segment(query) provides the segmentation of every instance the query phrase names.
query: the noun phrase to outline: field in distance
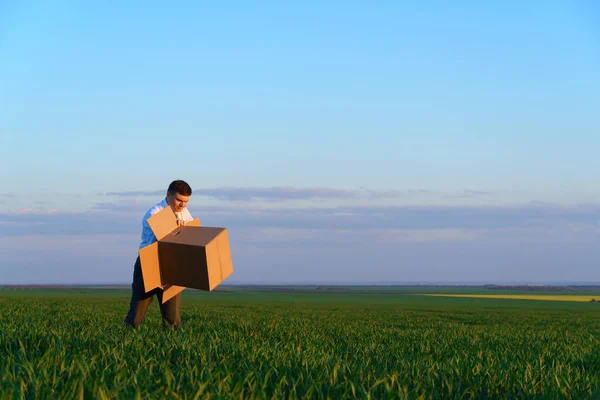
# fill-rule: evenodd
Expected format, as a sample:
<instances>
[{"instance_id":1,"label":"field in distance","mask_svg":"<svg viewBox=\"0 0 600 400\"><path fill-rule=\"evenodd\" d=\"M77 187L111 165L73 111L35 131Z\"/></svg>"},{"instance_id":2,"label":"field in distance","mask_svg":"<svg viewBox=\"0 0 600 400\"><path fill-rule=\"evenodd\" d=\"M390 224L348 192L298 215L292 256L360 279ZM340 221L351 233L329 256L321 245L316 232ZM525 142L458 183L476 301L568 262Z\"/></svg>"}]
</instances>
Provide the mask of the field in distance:
<instances>
[{"instance_id":1,"label":"field in distance","mask_svg":"<svg viewBox=\"0 0 600 400\"><path fill-rule=\"evenodd\" d=\"M182 330L163 330L156 300L151 305L145 323L137 330L123 329L122 322L128 306L130 292L125 288L85 289L0 288L0 318L4 323L0 336L0 351L4 361L0 367L0 398L181 398L446 398L600 398L600 303L541 301L510 299L414 296L419 293L451 293L484 294L496 289L470 288L360 288L298 287L288 288L222 287L217 292L184 291L182 302ZM576 292L598 295L600 290L587 289Z\"/></svg>"},{"instance_id":2,"label":"field in distance","mask_svg":"<svg viewBox=\"0 0 600 400\"><path fill-rule=\"evenodd\" d=\"M593 302L600 301L600 295L578 295L556 294L547 295L533 294L446 294L437 293L433 294L417 294L423 296L448 297L471 298L505 299L520 300L529 300L552 301L583 302Z\"/></svg>"}]
</instances>

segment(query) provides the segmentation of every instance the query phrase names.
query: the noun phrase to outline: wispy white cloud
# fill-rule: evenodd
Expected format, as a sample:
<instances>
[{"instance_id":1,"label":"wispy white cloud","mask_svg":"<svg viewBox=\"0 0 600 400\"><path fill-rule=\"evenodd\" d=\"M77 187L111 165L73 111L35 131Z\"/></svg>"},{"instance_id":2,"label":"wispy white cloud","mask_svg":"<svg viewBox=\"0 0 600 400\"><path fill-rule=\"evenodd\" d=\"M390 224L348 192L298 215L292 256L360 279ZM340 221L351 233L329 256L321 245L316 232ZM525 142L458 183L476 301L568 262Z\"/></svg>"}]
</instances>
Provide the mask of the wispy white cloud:
<instances>
[{"instance_id":1,"label":"wispy white cloud","mask_svg":"<svg viewBox=\"0 0 600 400\"><path fill-rule=\"evenodd\" d=\"M60 214L63 212L58 209L54 208L50 208L43 206L38 207L30 208L23 208L15 210L10 214L17 215L45 215Z\"/></svg>"},{"instance_id":2,"label":"wispy white cloud","mask_svg":"<svg viewBox=\"0 0 600 400\"><path fill-rule=\"evenodd\" d=\"M361 218L351 224L340 224L337 216L328 215L335 210L317 210L316 216L301 224L311 210L273 211L274 216L267 210L240 210L224 207L214 210L219 214L199 213L203 220L224 221L225 214L231 224L203 224L228 227L235 272L232 281L244 282L357 281L447 281L484 280L491 282L514 279L593 279L600 254L597 250L600 228L593 218L599 207L585 206L573 209L545 206L541 208L527 207L510 210L493 210L411 209L421 213L417 221L425 217L432 219L407 228L406 210L394 210L397 220L388 227L370 223L371 215L386 215L386 210L351 210ZM106 211L87 213L0 215L0 283L45 282L117 282L130 283L141 227L141 218L126 216L118 212ZM518 216L528 212L545 223L531 223L526 219L519 224ZM464 217L479 219L479 213L488 219L476 223L462 221L463 226L443 227L438 225L458 225ZM258 212L256 220L248 220L251 212Z\"/></svg>"},{"instance_id":3,"label":"wispy white cloud","mask_svg":"<svg viewBox=\"0 0 600 400\"><path fill-rule=\"evenodd\" d=\"M107 235L85 234L83 235L35 235L3 237L0 241L0 284L16 284L31 283L40 284L63 283L91 283L95 284L108 283L130 283L140 237L136 235Z\"/></svg>"},{"instance_id":4,"label":"wispy white cloud","mask_svg":"<svg viewBox=\"0 0 600 400\"><path fill-rule=\"evenodd\" d=\"M448 195L445 197L450 198L478 198L484 196L489 196L493 194L493 192L487 191L478 190L464 189L462 192Z\"/></svg>"},{"instance_id":5,"label":"wispy white cloud","mask_svg":"<svg viewBox=\"0 0 600 400\"><path fill-rule=\"evenodd\" d=\"M166 194L166 190L155 190L151 191L126 191L116 192L98 193L98 195L114 196L125 197L148 196L157 196L164 195Z\"/></svg>"},{"instance_id":6,"label":"wispy white cloud","mask_svg":"<svg viewBox=\"0 0 600 400\"><path fill-rule=\"evenodd\" d=\"M416 230L460 230L529 229L535 228L552 229L563 229L567 227L599 227L600 205L561 206L533 204L507 207L481 206L477 207L405 206L352 206L328 208L294 208L280 209L246 205L242 206L227 205L215 206L195 206L190 208L193 215L201 218L203 225L225 227L236 229L249 227L267 229L303 229L380 230L393 229ZM124 203L99 203L86 212L71 213L48 209L26 209L11 213L0 213L0 223L18 223L11 232L0 229L0 235L17 234L73 234L96 233L125 233L140 229L142 217L147 205Z\"/></svg>"},{"instance_id":7,"label":"wispy white cloud","mask_svg":"<svg viewBox=\"0 0 600 400\"><path fill-rule=\"evenodd\" d=\"M242 201L265 200L277 201L328 198L330 199L355 198L360 195L358 191L327 188L308 188L286 187L224 187L220 188L202 189L195 192L205 196L213 197L219 200L230 201Z\"/></svg>"},{"instance_id":8,"label":"wispy white cloud","mask_svg":"<svg viewBox=\"0 0 600 400\"><path fill-rule=\"evenodd\" d=\"M72 235L109 234L124 234L136 232L141 226L141 217L128 216L124 217L116 213L86 212L68 212L24 209L17 212L0 213L0 236L55 235Z\"/></svg>"},{"instance_id":9,"label":"wispy white cloud","mask_svg":"<svg viewBox=\"0 0 600 400\"><path fill-rule=\"evenodd\" d=\"M0 242L0 249L4 252L10 252L18 255L23 256L23 252L34 251L50 252L94 257L106 254L108 248L111 253L135 253L136 246L139 242L140 236L131 234L108 234L103 235L93 234L85 235L39 235L11 236L5 237Z\"/></svg>"},{"instance_id":10,"label":"wispy white cloud","mask_svg":"<svg viewBox=\"0 0 600 400\"><path fill-rule=\"evenodd\" d=\"M252 229L242 229L239 233L239 237L244 243L263 244L273 244L290 243L305 244L309 243L316 244L327 244L359 246L363 243L369 242L390 243L405 242L403 243L417 242L454 241L473 240L483 237L483 233L479 231L460 229L370 229L357 230L353 229L301 229L279 228L256 228Z\"/></svg>"},{"instance_id":11,"label":"wispy white cloud","mask_svg":"<svg viewBox=\"0 0 600 400\"><path fill-rule=\"evenodd\" d=\"M321 187L218 187L214 188L201 188L192 190L194 195L210 197L222 201L280 201L322 199L379 199L394 198L417 194L432 194L432 191L421 189L397 190L385 190L381 191L366 189L350 190ZM157 190L155 191L142 191L108 192L105 196L131 197L142 196L155 196L165 194L164 190Z\"/></svg>"},{"instance_id":12,"label":"wispy white cloud","mask_svg":"<svg viewBox=\"0 0 600 400\"><path fill-rule=\"evenodd\" d=\"M275 227L284 228L347 229L494 229L512 227L538 227L561 226L567 223L597 224L600 206L580 206L576 207L523 205L523 206L502 207L482 206L478 207L408 206L355 206L328 208L271 209L265 208L243 209L230 209L226 207L216 207L205 210L199 208L192 211L205 215L204 221L235 226ZM220 211L219 215L212 215L212 211Z\"/></svg>"},{"instance_id":13,"label":"wispy white cloud","mask_svg":"<svg viewBox=\"0 0 600 400\"><path fill-rule=\"evenodd\" d=\"M596 244L600 239L600 204L583 204L572 206L539 202L515 206L407 206L365 205L321 206L321 202L298 206L292 202L281 208L279 203L225 201L217 204L205 205L197 201L190 208L193 215L200 218L204 226L228 227L235 269L234 280L259 282L306 281L390 281L486 279L495 282L516 277L523 279L591 279L600 259ZM68 212L42 207L0 212L0 282L30 282L34 278L41 282L127 282L131 280L132 265L137 253L143 213L154 204L155 199L117 196L112 203L103 195L84 212Z\"/></svg>"},{"instance_id":14,"label":"wispy white cloud","mask_svg":"<svg viewBox=\"0 0 600 400\"><path fill-rule=\"evenodd\" d=\"M144 207L150 208L149 204L142 205L138 203L132 202L122 202L118 203L106 202L100 202L91 206L90 209L94 211L101 211L119 213L145 213Z\"/></svg>"}]
</instances>

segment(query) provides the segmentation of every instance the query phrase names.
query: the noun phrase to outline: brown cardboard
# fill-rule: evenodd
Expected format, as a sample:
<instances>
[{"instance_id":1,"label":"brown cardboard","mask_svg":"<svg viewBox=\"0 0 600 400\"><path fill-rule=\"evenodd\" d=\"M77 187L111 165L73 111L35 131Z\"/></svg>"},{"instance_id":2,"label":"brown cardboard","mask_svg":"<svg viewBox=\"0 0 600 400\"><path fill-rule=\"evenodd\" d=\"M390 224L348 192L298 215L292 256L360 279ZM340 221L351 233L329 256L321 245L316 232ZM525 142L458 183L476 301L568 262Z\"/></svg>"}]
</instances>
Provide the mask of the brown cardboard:
<instances>
[{"instance_id":1,"label":"brown cardboard","mask_svg":"<svg viewBox=\"0 0 600 400\"><path fill-rule=\"evenodd\" d=\"M140 260L143 278L145 293L156 288L162 286L162 283L159 265L158 243L154 243L139 250Z\"/></svg>"},{"instance_id":2,"label":"brown cardboard","mask_svg":"<svg viewBox=\"0 0 600 400\"><path fill-rule=\"evenodd\" d=\"M177 228L177 221L175 216L173 212L164 212L165 210L169 211L171 209L168 207L148 218L148 223L157 240L160 241L163 237Z\"/></svg>"},{"instance_id":3,"label":"brown cardboard","mask_svg":"<svg viewBox=\"0 0 600 400\"><path fill-rule=\"evenodd\" d=\"M169 285L163 289L162 303L164 303L185 289L185 287L173 285Z\"/></svg>"},{"instance_id":4,"label":"brown cardboard","mask_svg":"<svg viewBox=\"0 0 600 400\"><path fill-rule=\"evenodd\" d=\"M147 220L157 239L155 243L139 250L145 291L147 292L163 286L163 303L187 287L211 291L233 273L233 269L227 229L216 227L201 227L199 219L195 219L187 223L183 227L178 227L174 213L169 208L165 208Z\"/></svg>"},{"instance_id":5,"label":"brown cardboard","mask_svg":"<svg viewBox=\"0 0 600 400\"><path fill-rule=\"evenodd\" d=\"M196 218L191 221L186 223L185 226L194 226L201 227L199 218Z\"/></svg>"}]
</instances>

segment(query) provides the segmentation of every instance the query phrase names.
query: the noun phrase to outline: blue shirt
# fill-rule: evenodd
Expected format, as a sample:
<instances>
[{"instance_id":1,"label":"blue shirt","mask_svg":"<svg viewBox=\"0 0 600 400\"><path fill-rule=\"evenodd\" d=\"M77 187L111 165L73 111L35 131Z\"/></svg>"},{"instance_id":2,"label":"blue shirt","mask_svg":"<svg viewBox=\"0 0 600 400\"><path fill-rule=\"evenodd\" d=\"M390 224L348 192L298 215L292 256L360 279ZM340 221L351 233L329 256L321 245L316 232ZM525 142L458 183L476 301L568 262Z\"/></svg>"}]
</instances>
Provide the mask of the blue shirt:
<instances>
[{"instance_id":1,"label":"blue shirt","mask_svg":"<svg viewBox=\"0 0 600 400\"><path fill-rule=\"evenodd\" d=\"M140 249L145 247L158 241L151 229L148 223L148 218L159 212L163 209L169 207L169 206L165 198L147 211L143 217L142 226L141 242L139 248ZM193 219L186 206L181 212L182 219L186 222L192 221Z\"/></svg>"}]
</instances>

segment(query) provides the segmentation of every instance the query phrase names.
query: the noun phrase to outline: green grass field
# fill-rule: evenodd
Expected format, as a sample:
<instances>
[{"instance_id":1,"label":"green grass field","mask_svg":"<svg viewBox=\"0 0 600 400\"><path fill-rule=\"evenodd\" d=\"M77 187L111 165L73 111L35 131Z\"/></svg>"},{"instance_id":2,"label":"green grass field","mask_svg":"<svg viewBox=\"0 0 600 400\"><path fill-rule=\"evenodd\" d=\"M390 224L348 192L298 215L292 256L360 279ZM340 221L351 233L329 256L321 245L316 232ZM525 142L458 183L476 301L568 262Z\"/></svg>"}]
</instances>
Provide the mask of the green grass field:
<instances>
[{"instance_id":1,"label":"green grass field","mask_svg":"<svg viewBox=\"0 0 600 400\"><path fill-rule=\"evenodd\" d=\"M129 302L128 290L25 290L1 289L0 294L0 359L0 398L198 398L332 398L600 398L600 303L416 296L425 290L391 293L320 293L314 290L286 293L251 290L206 293L185 290L182 305L182 330L163 330L156 300L152 304L144 325L134 332L121 327Z\"/></svg>"}]
</instances>

